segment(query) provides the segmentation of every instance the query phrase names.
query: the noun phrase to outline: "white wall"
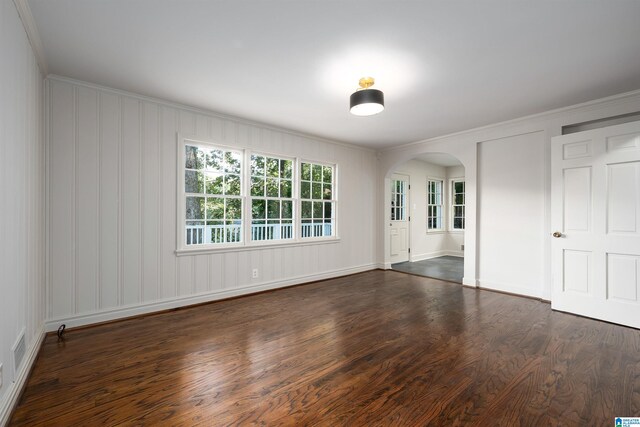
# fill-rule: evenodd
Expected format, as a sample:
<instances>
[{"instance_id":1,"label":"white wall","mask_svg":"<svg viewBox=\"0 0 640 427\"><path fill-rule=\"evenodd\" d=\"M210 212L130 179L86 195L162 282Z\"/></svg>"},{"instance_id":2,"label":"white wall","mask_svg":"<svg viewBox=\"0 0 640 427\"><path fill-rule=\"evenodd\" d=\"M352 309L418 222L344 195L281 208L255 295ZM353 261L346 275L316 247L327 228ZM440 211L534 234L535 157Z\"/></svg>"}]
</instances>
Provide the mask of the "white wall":
<instances>
[{"instance_id":1,"label":"white wall","mask_svg":"<svg viewBox=\"0 0 640 427\"><path fill-rule=\"evenodd\" d=\"M385 182L398 165L425 153L448 153L459 159L465 168L467 222L464 237L465 251L464 284L502 290L547 299L551 298L550 211L550 142L552 137L560 134L563 126L611 117L640 111L640 91L628 93L527 117L391 148L381 153L378 183L381 212L386 212L384 201L388 196ZM380 263L388 268L386 223L381 216L377 228L384 241L379 244L377 256Z\"/></svg>"},{"instance_id":2,"label":"white wall","mask_svg":"<svg viewBox=\"0 0 640 427\"><path fill-rule=\"evenodd\" d=\"M480 232L478 238L479 261L477 274L479 286L514 293L542 297L544 280L543 249L547 236L544 231L545 207L545 132L536 132L483 142L479 144L478 155L478 228Z\"/></svg>"},{"instance_id":3,"label":"white wall","mask_svg":"<svg viewBox=\"0 0 640 427\"><path fill-rule=\"evenodd\" d=\"M47 303L47 328L53 331L61 322L73 326L149 311L375 268L376 159L374 151L338 144L134 95L59 78L52 78L48 80L50 133L50 220L52 224L49 251L51 257L49 299ZM338 226L341 240L337 243L291 247L253 249L176 257L176 132L217 141L223 144L338 164ZM250 278L253 267L261 271L258 279Z\"/></svg>"},{"instance_id":4,"label":"white wall","mask_svg":"<svg viewBox=\"0 0 640 427\"><path fill-rule=\"evenodd\" d=\"M461 248L464 243L464 231L450 231L447 234L444 248L450 255L459 256L464 256L464 252ZM464 168L461 164L460 166L452 166L446 168L447 192L447 197L451 197L452 192L451 183L451 179L465 178L465 172ZM448 220L451 221L451 211L448 211ZM447 209L450 209L451 204L450 202Z\"/></svg>"},{"instance_id":5,"label":"white wall","mask_svg":"<svg viewBox=\"0 0 640 427\"><path fill-rule=\"evenodd\" d=\"M417 261L445 255L462 256L463 254L460 249L463 239L463 232L450 230L450 179L455 177L464 178L464 170L463 166L451 167L445 167L417 159L413 159L395 168L394 173L409 175L411 189L409 196L411 222L410 227L410 261ZM443 218L446 230L427 232L427 180L432 178L441 179L444 183L444 201ZM386 211L390 211L388 205Z\"/></svg>"},{"instance_id":6,"label":"white wall","mask_svg":"<svg viewBox=\"0 0 640 427\"><path fill-rule=\"evenodd\" d=\"M0 426L6 421L13 404L17 399L21 383L26 376L31 360L41 341L43 332L45 280L44 274L45 256L45 150L42 134L43 80L13 1L0 1L0 195L2 201L0 205L0 361L2 365L2 385L0 389ZM14 376L13 367L12 347L23 329L26 335L26 354L19 369Z\"/></svg>"}]
</instances>

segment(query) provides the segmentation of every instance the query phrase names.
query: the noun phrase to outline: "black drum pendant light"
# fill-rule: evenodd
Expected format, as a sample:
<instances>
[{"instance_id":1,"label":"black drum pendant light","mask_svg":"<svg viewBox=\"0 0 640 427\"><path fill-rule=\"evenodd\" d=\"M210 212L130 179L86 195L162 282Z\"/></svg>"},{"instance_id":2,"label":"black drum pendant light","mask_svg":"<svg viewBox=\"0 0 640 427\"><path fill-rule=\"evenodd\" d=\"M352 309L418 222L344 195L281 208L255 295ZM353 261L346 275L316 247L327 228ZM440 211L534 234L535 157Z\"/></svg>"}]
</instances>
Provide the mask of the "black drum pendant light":
<instances>
[{"instance_id":1,"label":"black drum pendant light","mask_svg":"<svg viewBox=\"0 0 640 427\"><path fill-rule=\"evenodd\" d=\"M359 80L360 88L350 96L350 112L355 115L360 116L367 116L377 114L384 110L384 95L382 91L375 89L371 89L374 83L374 78L370 77L364 77Z\"/></svg>"}]
</instances>

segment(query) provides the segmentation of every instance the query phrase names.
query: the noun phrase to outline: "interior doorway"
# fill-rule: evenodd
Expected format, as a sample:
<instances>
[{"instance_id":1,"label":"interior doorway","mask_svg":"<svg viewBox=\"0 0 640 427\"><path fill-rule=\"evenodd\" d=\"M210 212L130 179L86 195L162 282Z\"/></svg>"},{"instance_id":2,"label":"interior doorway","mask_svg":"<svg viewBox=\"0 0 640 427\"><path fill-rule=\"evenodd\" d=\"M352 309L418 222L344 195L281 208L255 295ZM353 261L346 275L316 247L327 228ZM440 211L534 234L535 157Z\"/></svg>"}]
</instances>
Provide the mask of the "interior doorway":
<instances>
[{"instance_id":1,"label":"interior doorway","mask_svg":"<svg viewBox=\"0 0 640 427\"><path fill-rule=\"evenodd\" d=\"M388 254L391 268L398 271L459 283L462 283L464 274L464 238L466 219L465 168L458 159L446 153L428 153L416 157L394 168L389 177L388 185L390 189L387 208L389 223ZM403 233L406 228L406 238Z\"/></svg>"},{"instance_id":2,"label":"interior doorway","mask_svg":"<svg viewBox=\"0 0 640 427\"><path fill-rule=\"evenodd\" d=\"M640 121L560 136L552 138L552 261L553 281L552 308L640 329L640 300L638 293L640 286L640 168Z\"/></svg>"},{"instance_id":3,"label":"interior doorway","mask_svg":"<svg viewBox=\"0 0 640 427\"><path fill-rule=\"evenodd\" d=\"M391 178L391 187L389 231L390 251L390 259L392 263L400 263L409 261L410 222L410 217L408 212L409 202L410 177L405 174L393 174Z\"/></svg>"}]
</instances>

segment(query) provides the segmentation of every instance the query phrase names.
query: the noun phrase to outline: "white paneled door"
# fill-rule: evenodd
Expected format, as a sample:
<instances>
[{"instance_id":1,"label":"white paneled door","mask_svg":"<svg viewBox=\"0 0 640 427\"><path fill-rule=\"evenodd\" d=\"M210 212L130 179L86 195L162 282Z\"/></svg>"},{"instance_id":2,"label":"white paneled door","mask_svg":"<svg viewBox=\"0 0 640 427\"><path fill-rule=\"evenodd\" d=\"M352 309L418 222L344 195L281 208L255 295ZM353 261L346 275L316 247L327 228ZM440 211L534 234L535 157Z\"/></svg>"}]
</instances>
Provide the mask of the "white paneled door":
<instances>
[{"instance_id":1,"label":"white paneled door","mask_svg":"<svg viewBox=\"0 0 640 427\"><path fill-rule=\"evenodd\" d=\"M640 329L640 122L634 122L556 137L552 141L552 239L553 283L552 308Z\"/></svg>"},{"instance_id":2,"label":"white paneled door","mask_svg":"<svg viewBox=\"0 0 640 427\"><path fill-rule=\"evenodd\" d=\"M389 229L390 237L390 262L395 263L409 261L409 213L408 208L409 176L398 174L394 174L391 178L391 192L390 215Z\"/></svg>"}]
</instances>

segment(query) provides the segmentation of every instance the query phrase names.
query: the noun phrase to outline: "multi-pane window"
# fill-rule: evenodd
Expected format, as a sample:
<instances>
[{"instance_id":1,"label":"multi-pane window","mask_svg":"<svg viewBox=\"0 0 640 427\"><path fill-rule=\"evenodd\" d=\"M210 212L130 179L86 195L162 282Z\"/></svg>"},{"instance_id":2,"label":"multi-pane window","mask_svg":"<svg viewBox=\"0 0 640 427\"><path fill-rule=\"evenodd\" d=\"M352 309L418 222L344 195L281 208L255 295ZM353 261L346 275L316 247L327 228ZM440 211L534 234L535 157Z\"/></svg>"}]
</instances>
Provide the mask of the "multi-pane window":
<instances>
[{"instance_id":1,"label":"multi-pane window","mask_svg":"<svg viewBox=\"0 0 640 427\"><path fill-rule=\"evenodd\" d=\"M391 180L391 221L404 221L406 217L406 188L407 184L406 181L400 180Z\"/></svg>"},{"instance_id":2,"label":"multi-pane window","mask_svg":"<svg viewBox=\"0 0 640 427\"><path fill-rule=\"evenodd\" d=\"M301 238L332 236L335 234L335 196L334 179L335 171L333 166L306 162L302 162L300 174L301 222Z\"/></svg>"},{"instance_id":3,"label":"multi-pane window","mask_svg":"<svg viewBox=\"0 0 640 427\"><path fill-rule=\"evenodd\" d=\"M185 144L184 184L185 195L186 245L232 243L242 241L242 153L237 151Z\"/></svg>"},{"instance_id":4,"label":"multi-pane window","mask_svg":"<svg viewBox=\"0 0 640 427\"><path fill-rule=\"evenodd\" d=\"M457 230L465 230L465 180L452 180L452 229Z\"/></svg>"},{"instance_id":5,"label":"multi-pane window","mask_svg":"<svg viewBox=\"0 0 640 427\"><path fill-rule=\"evenodd\" d=\"M251 158L251 240L256 241L286 239L292 239L294 235L293 230L293 160L253 154Z\"/></svg>"},{"instance_id":6,"label":"multi-pane window","mask_svg":"<svg viewBox=\"0 0 640 427\"><path fill-rule=\"evenodd\" d=\"M262 154L247 150L215 145L185 138L180 140L178 167L178 252L208 249L218 247L299 242L308 238L336 237L336 166L275 155Z\"/></svg>"},{"instance_id":7,"label":"multi-pane window","mask_svg":"<svg viewBox=\"0 0 640 427\"><path fill-rule=\"evenodd\" d=\"M427 197L427 230L443 230L443 180L428 180L427 185L428 192Z\"/></svg>"}]
</instances>

